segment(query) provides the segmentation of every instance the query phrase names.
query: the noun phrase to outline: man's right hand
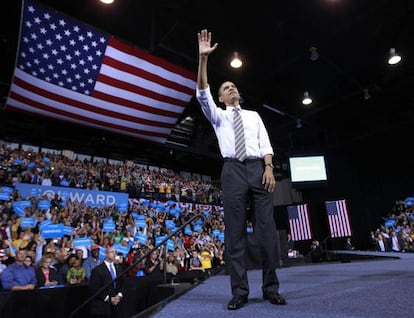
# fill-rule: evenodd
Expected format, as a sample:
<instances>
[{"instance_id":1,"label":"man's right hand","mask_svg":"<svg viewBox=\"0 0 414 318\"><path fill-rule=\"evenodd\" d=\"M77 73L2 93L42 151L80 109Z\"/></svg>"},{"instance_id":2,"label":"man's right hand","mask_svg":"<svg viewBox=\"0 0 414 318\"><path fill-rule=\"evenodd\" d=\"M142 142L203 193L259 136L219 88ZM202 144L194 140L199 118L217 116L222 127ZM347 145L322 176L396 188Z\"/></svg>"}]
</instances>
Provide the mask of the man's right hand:
<instances>
[{"instance_id":1,"label":"man's right hand","mask_svg":"<svg viewBox=\"0 0 414 318\"><path fill-rule=\"evenodd\" d=\"M200 56L207 56L217 48L218 44L219 43L215 43L212 47L211 44L211 32L209 32L205 29L198 33L199 53Z\"/></svg>"}]
</instances>

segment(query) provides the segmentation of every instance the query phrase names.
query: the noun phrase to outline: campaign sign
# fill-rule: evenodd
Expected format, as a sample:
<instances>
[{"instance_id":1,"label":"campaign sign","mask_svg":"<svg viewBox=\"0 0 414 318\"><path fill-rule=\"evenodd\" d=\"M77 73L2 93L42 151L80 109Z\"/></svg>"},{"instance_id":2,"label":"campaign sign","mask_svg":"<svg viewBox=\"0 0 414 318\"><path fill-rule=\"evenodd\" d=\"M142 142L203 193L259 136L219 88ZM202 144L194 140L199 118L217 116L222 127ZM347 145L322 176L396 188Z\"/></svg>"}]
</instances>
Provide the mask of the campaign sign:
<instances>
[{"instance_id":1,"label":"campaign sign","mask_svg":"<svg viewBox=\"0 0 414 318\"><path fill-rule=\"evenodd\" d=\"M33 228L35 227L37 222L35 218L31 217L27 217L29 218L23 218L22 217L20 226L23 228L27 228L28 227Z\"/></svg>"},{"instance_id":2,"label":"campaign sign","mask_svg":"<svg viewBox=\"0 0 414 318\"><path fill-rule=\"evenodd\" d=\"M90 190L75 188L64 187L46 186L31 184L17 183L16 188L23 197L30 197L35 190L37 190L39 196L46 196L51 199L57 194L62 198L69 199L73 202L84 202L87 206L100 208L107 206L124 204L128 205L128 193L123 193L104 191Z\"/></svg>"},{"instance_id":3,"label":"campaign sign","mask_svg":"<svg viewBox=\"0 0 414 318\"><path fill-rule=\"evenodd\" d=\"M39 227L40 229L47 225L53 224L52 223L52 221L48 219L43 221L39 224Z\"/></svg>"},{"instance_id":4,"label":"campaign sign","mask_svg":"<svg viewBox=\"0 0 414 318\"><path fill-rule=\"evenodd\" d=\"M92 245L92 241L90 237L85 237L81 238L75 238L73 241L73 246L75 249L79 247L85 246L86 247L90 247ZM62 229L62 234L63 232L63 227Z\"/></svg>"},{"instance_id":5,"label":"campaign sign","mask_svg":"<svg viewBox=\"0 0 414 318\"><path fill-rule=\"evenodd\" d=\"M73 234L74 228L70 226L64 226L63 231L64 235L72 236L71 235Z\"/></svg>"},{"instance_id":6,"label":"campaign sign","mask_svg":"<svg viewBox=\"0 0 414 318\"><path fill-rule=\"evenodd\" d=\"M117 253L123 253L121 254L125 257L127 257L128 254L130 250L130 247L128 246L124 246L120 244L114 244L113 246L115 249Z\"/></svg>"},{"instance_id":7,"label":"campaign sign","mask_svg":"<svg viewBox=\"0 0 414 318\"><path fill-rule=\"evenodd\" d=\"M171 251L174 251L175 245L174 241L170 240L167 240L167 249Z\"/></svg>"},{"instance_id":8,"label":"campaign sign","mask_svg":"<svg viewBox=\"0 0 414 318\"><path fill-rule=\"evenodd\" d=\"M148 240L148 236L142 233L138 232L137 232L134 237L134 240L137 241L143 245L145 245L146 244Z\"/></svg>"},{"instance_id":9,"label":"campaign sign","mask_svg":"<svg viewBox=\"0 0 414 318\"><path fill-rule=\"evenodd\" d=\"M162 241L168 237L164 235L165 236L160 236L156 237L155 241L155 245L158 246L160 244L161 244Z\"/></svg>"},{"instance_id":10,"label":"campaign sign","mask_svg":"<svg viewBox=\"0 0 414 318\"><path fill-rule=\"evenodd\" d=\"M103 224L103 232L111 233L115 231L115 224L113 220L111 219L106 220Z\"/></svg>"},{"instance_id":11,"label":"campaign sign","mask_svg":"<svg viewBox=\"0 0 414 318\"><path fill-rule=\"evenodd\" d=\"M63 224L50 224L42 227L40 232L41 232L42 237L46 239L53 238L59 238L63 237Z\"/></svg>"}]
</instances>

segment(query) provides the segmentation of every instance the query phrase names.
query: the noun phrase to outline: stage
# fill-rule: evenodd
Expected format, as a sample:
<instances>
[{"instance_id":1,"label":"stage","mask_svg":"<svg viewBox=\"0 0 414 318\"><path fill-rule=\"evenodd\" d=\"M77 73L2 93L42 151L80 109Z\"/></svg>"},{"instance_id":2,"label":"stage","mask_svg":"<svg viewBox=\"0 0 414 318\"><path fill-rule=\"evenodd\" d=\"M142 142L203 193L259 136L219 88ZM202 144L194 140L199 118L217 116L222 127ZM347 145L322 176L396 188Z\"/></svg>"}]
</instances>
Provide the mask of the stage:
<instances>
[{"instance_id":1,"label":"stage","mask_svg":"<svg viewBox=\"0 0 414 318\"><path fill-rule=\"evenodd\" d=\"M304 263L287 267L280 267L277 271L280 282L280 293L284 295L288 303L286 306L275 306L262 299L261 286L261 271L256 269L248 271L250 287L249 303L237 311L228 311L226 307L231 295L228 276L223 271L179 295L173 296L170 299L134 317L153 317L157 318L176 317L277 317L323 318L342 317L363 317L412 316L412 295L414 295L414 253L387 253L356 251L329 251L329 255L337 255L329 261L315 264L311 263Z\"/></svg>"}]
</instances>

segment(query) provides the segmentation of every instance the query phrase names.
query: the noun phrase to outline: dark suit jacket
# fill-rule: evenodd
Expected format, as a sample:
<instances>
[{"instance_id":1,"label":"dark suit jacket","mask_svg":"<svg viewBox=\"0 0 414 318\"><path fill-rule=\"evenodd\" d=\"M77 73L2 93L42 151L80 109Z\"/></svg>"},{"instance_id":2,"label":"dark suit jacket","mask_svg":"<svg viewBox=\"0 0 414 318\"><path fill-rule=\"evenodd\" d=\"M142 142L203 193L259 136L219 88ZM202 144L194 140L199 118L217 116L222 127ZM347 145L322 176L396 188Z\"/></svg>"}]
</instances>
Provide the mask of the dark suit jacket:
<instances>
[{"instance_id":1,"label":"dark suit jacket","mask_svg":"<svg viewBox=\"0 0 414 318\"><path fill-rule=\"evenodd\" d=\"M91 315L103 315L107 317L115 317L119 303L117 306L113 306L109 301L111 300L105 301L106 296L112 297L116 296L120 291L122 294L122 278L118 279L115 284L109 284L113 280L110 273L104 262L92 269L91 276L89 282L90 293L94 294L104 286L108 284L110 285L101 292L92 300L90 310ZM116 267L117 275L121 271Z\"/></svg>"}]
</instances>

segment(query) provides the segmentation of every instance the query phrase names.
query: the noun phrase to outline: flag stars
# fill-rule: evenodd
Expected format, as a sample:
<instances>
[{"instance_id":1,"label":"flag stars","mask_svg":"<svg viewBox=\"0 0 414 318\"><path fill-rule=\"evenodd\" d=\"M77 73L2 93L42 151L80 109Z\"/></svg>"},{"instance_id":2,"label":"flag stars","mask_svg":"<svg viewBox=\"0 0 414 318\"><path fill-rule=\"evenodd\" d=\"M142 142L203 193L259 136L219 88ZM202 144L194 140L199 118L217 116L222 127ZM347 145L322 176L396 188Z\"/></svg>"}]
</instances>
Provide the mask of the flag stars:
<instances>
[{"instance_id":1,"label":"flag stars","mask_svg":"<svg viewBox=\"0 0 414 318\"><path fill-rule=\"evenodd\" d=\"M72 60L72 56L68 54L67 56L66 54L66 60L71 61Z\"/></svg>"},{"instance_id":2,"label":"flag stars","mask_svg":"<svg viewBox=\"0 0 414 318\"><path fill-rule=\"evenodd\" d=\"M73 63L72 65L71 63L71 69L76 69L77 67L77 65Z\"/></svg>"},{"instance_id":3,"label":"flag stars","mask_svg":"<svg viewBox=\"0 0 414 318\"><path fill-rule=\"evenodd\" d=\"M38 37L36 37L38 36L34 33L31 34L31 39L36 41Z\"/></svg>"},{"instance_id":4,"label":"flag stars","mask_svg":"<svg viewBox=\"0 0 414 318\"><path fill-rule=\"evenodd\" d=\"M48 40L47 38L46 43L48 46L52 46L53 45L53 41L49 39Z\"/></svg>"},{"instance_id":5,"label":"flag stars","mask_svg":"<svg viewBox=\"0 0 414 318\"><path fill-rule=\"evenodd\" d=\"M34 7L32 6L28 6L28 10L30 13L34 13L35 11Z\"/></svg>"},{"instance_id":6,"label":"flag stars","mask_svg":"<svg viewBox=\"0 0 414 318\"><path fill-rule=\"evenodd\" d=\"M72 39L69 41L69 42L71 46L75 46L76 45L76 41Z\"/></svg>"},{"instance_id":7,"label":"flag stars","mask_svg":"<svg viewBox=\"0 0 414 318\"><path fill-rule=\"evenodd\" d=\"M39 44L38 42L37 47L39 50L43 50L44 48L44 47L40 42Z\"/></svg>"},{"instance_id":8,"label":"flag stars","mask_svg":"<svg viewBox=\"0 0 414 318\"><path fill-rule=\"evenodd\" d=\"M96 55L100 57L100 55L101 57L103 53L99 50L97 52L96 50Z\"/></svg>"},{"instance_id":9,"label":"flag stars","mask_svg":"<svg viewBox=\"0 0 414 318\"><path fill-rule=\"evenodd\" d=\"M32 55L35 51L36 50L32 47L31 48L30 46L29 51Z\"/></svg>"},{"instance_id":10,"label":"flag stars","mask_svg":"<svg viewBox=\"0 0 414 318\"><path fill-rule=\"evenodd\" d=\"M50 29L55 30L57 29L56 25L53 23L51 24L50 25Z\"/></svg>"},{"instance_id":11,"label":"flag stars","mask_svg":"<svg viewBox=\"0 0 414 318\"><path fill-rule=\"evenodd\" d=\"M50 70L54 70L54 66L52 64L48 64L47 68Z\"/></svg>"},{"instance_id":12,"label":"flag stars","mask_svg":"<svg viewBox=\"0 0 414 318\"><path fill-rule=\"evenodd\" d=\"M56 34L55 37L57 40L61 41L62 40L62 36L60 34Z\"/></svg>"},{"instance_id":13,"label":"flag stars","mask_svg":"<svg viewBox=\"0 0 414 318\"><path fill-rule=\"evenodd\" d=\"M64 19L60 19L59 21L59 25L62 26L62 27L66 25L66 21Z\"/></svg>"},{"instance_id":14,"label":"flag stars","mask_svg":"<svg viewBox=\"0 0 414 318\"><path fill-rule=\"evenodd\" d=\"M45 28L40 28L40 33L44 35L48 32L47 31Z\"/></svg>"},{"instance_id":15,"label":"flag stars","mask_svg":"<svg viewBox=\"0 0 414 318\"><path fill-rule=\"evenodd\" d=\"M41 23L41 19L38 17L36 17L35 16L34 21L36 24L40 24Z\"/></svg>"},{"instance_id":16,"label":"flag stars","mask_svg":"<svg viewBox=\"0 0 414 318\"><path fill-rule=\"evenodd\" d=\"M77 87L76 86L72 86L72 90L75 91L77 91Z\"/></svg>"},{"instance_id":17,"label":"flag stars","mask_svg":"<svg viewBox=\"0 0 414 318\"><path fill-rule=\"evenodd\" d=\"M60 48L61 51L65 52L67 49L68 48L64 45L61 45Z\"/></svg>"},{"instance_id":18,"label":"flag stars","mask_svg":"<svg viewBox=\"0 0 414 318\"><path fill-rule=\"evenodd\" d=\"M89 46L88 45L84 45L83 48L84 51L89 51Z\"/></svg>"},{"instance_id":19,"label":"flag stars","mask_svg":"<svg viewBox=\"0 0 414 318\"><path fill-rule=\"evenodd\" d=\"M83 37L85 36L81 35L79 37L78 35L78 40L82 42L86 39Z\"/></svg>"},{"instance_id":20,"label":"flag stars","mask_svg":"<svg viewBox=\"0 0 414 318\"><path fill-rule=\"evenodd\" d=\"M50 20L51 17L49 13L46 13L43 15L44 19L49 20Z\"/></svg>"},{"instance_id":21,"label":"flag stars","mask_svg":"<svg viewBox=\"0 0 414 318\"><path fill-rule=\"evenodd\" d=\"M90 31L87 32L87 37L92 38L93 37L93 33Z\"/></svg>"},{"instance_id":22,"label":"flag stars","mask_svg":"<svg viewBox=\"0 0 414 318\"><path fill-rule=\"evenodd\" d=\"M39 65L40 63L38 59L34 59L34 64Z\"/></svg>"},{"instance_id":23,"label":"flag stars","mask_svg":"<svg viewBox=\"0 0 414 318\"><path fill-rule=\"evenodd\" d=\"M23 42L28 43L29 41L30 40L26 37L24 37L22 38Z\"/></svg>"},{"instance_id":24,"label":"flag stars","mask_svg":"<svg viewBox=\"0 0 414 318\"><path fill-rule=\"evenodd\" d=\"M75 32L79 32L80 30L79 26L75 25L73 28L73 29Z\"/></svg>"},{"instance_id":25,"label":"flag stars","mask_svg":"<svg viewBox=\"0 0 414 318\"><path fill-rule=\"evenodd\" d=\"M43 56L44 59L49 59L50 56L48 55L50 54L44 53Z\"/></svg>"},{"instance_id":26,"label":"flag stars","mask_svg":"<svg viewBox=\"0 0 414 318\"><path fill-rule=\"evenodd\" d=\"M45 81L50 82L51 80L51 78L49 77L45 77Z\"/></svg>"},{"instance_id":27,"label":"flag stars","mask_svg":"<svg viewBox=\"0 0 414 318\"><path fill-rule=\"evenodd\" d=\"M59 74L58 73L54 73L53 76L53 78L58 79L59 78Z\"/></svg>"},{"instance_id":28,"label":"flag stars","mask_svg":"<svg viewBox=\"0 0 414 318\"><path fill-rule=\"evenodd\" d=\"M85 68L84 70L84 74L89 74L90 73L89 69Z\"/></svg>"},{"instance_id":29,"label":"flag stars","mask_svg":"<svg viewBox=\"0 0 414 318\"><path fill-rule=\"evenodd\" d=\"M64 34L69 37L71 34L72 33L68 30L66 30L65 29Z\"/></svg>"},{"instance_id":30,"label":"flag stars","mask_svg":"<svg viewBox=\"0 0 414 318\"><path fill-rule=\"evenodd\" d=\"M57 54L58 56L58 51L56 49L52 49L51 51L52 55L56 56Z\"/></svg>"},{"instance_id":31,"label":"flag stars","mask_svg":"<svg viewBox=\"0 0 414 318\"><path fill-rule=\"evenodd\" d=\"M62 65L63 64L63 60L59 58L59 59L56 60L57 64Z\"/></svg>"},{"instance_id":32,"label":"flag stars","mask_svg":"<svg viewBox=\"0 0 414 318\"><path fill-rule=\"evenodd\" d=\"M30 21L26 21L25 24L29 29L30 27L31 29L32 25Z\"/></svg>"}]
</instances>

